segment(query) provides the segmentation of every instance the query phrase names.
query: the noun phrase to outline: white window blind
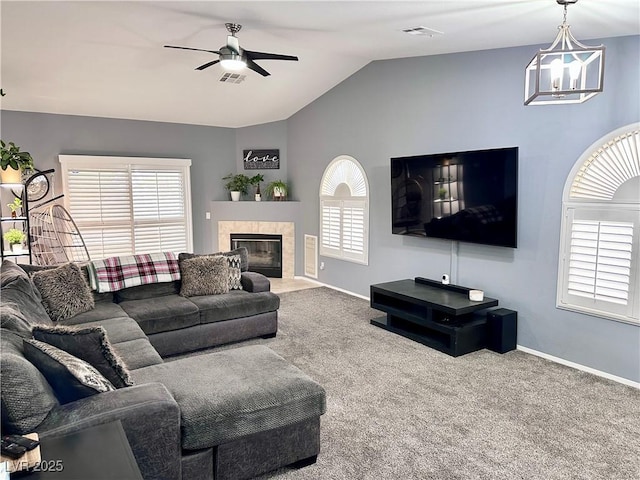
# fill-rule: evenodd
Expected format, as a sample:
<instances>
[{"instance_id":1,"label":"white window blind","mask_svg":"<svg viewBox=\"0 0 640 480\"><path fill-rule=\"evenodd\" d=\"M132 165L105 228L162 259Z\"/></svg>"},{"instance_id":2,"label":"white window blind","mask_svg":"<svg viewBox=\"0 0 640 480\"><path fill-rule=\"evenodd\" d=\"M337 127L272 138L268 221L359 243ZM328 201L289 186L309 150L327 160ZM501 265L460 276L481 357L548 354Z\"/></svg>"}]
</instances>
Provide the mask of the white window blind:
<instances>
[{"instance_id":1,"label":"white window blind","mask_svg":"<svg viewBox=\"0 0 640 480\"><path fill-rule=\"evenodd\" d=\"M631 267L633 232L633 223L573 220L569 258L568 281L568 294L627 306L629 298L629 288L631 277Z\"/></svg>"},{"instance_id":2,"label":"white window blind","mask_svg":"<svg viewBox=\"0 0 640 480\"><path fill-rule=\"evenodd\" d=\"M189 160L115 157L59 156L62 165L65 199L67 208L80 229L92 259L121 255L167 251L179 252L192 250L191 230Z\"/></svg>"},{"instance_id":3,"label":"white window blind","mask_svg":"<svg viewBox=\"0 0 640 480\"><path fill-rule=\"evenodd\" d=\"M351 157L341 156L333 160L326 168L321 182L320 191L320 254L359 263L368 264L368 184L364 171L359 163Z\"/></svg>"}]
</instances>

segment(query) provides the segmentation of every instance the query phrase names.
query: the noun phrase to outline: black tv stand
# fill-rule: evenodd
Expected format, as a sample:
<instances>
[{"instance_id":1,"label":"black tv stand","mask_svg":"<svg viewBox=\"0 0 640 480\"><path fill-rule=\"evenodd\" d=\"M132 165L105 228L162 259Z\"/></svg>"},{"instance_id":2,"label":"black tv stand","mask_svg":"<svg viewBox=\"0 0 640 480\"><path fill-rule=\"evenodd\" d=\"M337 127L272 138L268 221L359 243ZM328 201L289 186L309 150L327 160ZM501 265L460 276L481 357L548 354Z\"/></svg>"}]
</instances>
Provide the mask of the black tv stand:
<instances>
[{"instance_id":1,"label":"black tv stand","mask_svg":"<svg viewBox=\"0 0 640 480\"><path fill-rule=\"evenodd\" d=\"M476 314L481 310L498 305L498 300L486 297L480 302L468 300L469 288L453 285L445 285L439 282L416 276L415 280L410 279L371 285L370 290L370 303L372 308L386 312L386 316L370 320L371 324L408 338L453 356L459 356L486 347L486 316Z\"/></svg>"}]
</instances>

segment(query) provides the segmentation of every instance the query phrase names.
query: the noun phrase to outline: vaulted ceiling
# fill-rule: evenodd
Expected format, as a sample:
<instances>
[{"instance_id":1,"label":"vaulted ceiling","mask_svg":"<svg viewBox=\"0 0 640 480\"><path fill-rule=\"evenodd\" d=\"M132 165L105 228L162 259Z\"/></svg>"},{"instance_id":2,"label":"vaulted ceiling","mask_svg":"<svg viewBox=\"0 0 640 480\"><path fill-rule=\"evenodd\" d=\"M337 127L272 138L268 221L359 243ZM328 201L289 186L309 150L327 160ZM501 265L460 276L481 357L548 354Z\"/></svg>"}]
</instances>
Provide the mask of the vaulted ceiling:
<instances>
[{"instance_id":1,"label":"vaulted ceiling","mask_svg":"<svg viewBox=\"0 0 640 480\"><path fill-rule=\"evenodd\" d=\"M229 127L238 127L285 119L372 61L525 45L550 44L562 19L562 7L552 0L330 1L204 1L145 1L123 2L101 1L2 1L0 5L1 29L1 85L6 95L2 100L2 109L161 121ZM578 40L640 34L640 2L636 0L582 0L568 7L568 22ZM240 72L247 77L240 83L220 82L224 71L219 64L198 72L195 68L218 57L210 53L162 48L166 44L217 50L226 43L225 21L243 24L237 36L245 49L299 56L299 62L264 60L257 62L272 74L265 78L250 70ZM409 35L402 30L422 26L442 33L432 35ZM523 70L530 57L522 57Z\"/></svg>"}]
</instances>

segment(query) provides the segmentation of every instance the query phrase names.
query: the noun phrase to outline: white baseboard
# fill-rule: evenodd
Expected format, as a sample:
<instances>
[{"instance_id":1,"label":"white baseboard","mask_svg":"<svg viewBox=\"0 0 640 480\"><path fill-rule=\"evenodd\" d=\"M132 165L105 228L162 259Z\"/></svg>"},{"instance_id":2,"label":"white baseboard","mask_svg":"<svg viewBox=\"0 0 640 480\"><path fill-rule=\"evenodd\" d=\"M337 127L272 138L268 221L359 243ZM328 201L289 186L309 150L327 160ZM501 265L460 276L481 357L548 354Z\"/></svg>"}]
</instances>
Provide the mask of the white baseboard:
<instances>
[{"instance_id":1,"label":"white baseboard","mask_svg":"<svg viewBox=\"0 0 640 480\"><path fill-rule=\"evenodd\" d=\"M327 284L318 281L312 278L305 276L294 276L294 279L301 279L318 285L319 286L323 286L335 290L357 297L369 301L369 297L364 296L344 289Z\"/></svg>"},{"instance_id":2,"label":"white baseboard","mask_svg":"<svg viewBox=\"0 0 640 480\"><path fill-rule=\"evenodd\" d=\"M517 345L517 350L530 354L567 366L620 383L639 389L640 389L640 382L636 382L625 378L614 375L595 369L544 353L530 348Z\"/></svg>"}]
</instances>

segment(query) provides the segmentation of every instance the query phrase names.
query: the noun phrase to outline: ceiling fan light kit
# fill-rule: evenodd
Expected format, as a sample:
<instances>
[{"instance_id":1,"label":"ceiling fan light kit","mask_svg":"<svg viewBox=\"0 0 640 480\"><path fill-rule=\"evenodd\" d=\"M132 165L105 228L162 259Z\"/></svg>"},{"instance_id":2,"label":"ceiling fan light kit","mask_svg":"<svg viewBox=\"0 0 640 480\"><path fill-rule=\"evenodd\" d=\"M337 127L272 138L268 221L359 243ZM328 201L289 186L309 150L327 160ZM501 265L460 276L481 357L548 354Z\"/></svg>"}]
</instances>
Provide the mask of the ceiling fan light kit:
<instances>
[{"instance_id":1,"label":"ceiling fan light kit","mask_svg":"<svg viewBox=\"0 0 640 480\"><path fill-rule=\"evenodd\" d=\"M603 91L605 46L588 46L581 43L570 33L570 26L566 23L567 11L567 5L577 3L578 0L555 0L558 4L564 6L564 17L563 22L558 28L558 33L551 46L546 49L541 49L532 59L525 69L525 105L571 104L584 102Z\"/></svg>"},{"instance_id":2,"label":"ceiling fan light kit","mask_svg":"<svg viewBox=\"0 0 640 480\"><path fill-rule=\"evenodd\" d=\"M298 61L298 57L294 56L252 51L243 49L239 46L239 41L235 34L241 30L242 25L234 23L226 23L225 26L230 33L227 37L227 44L218 50L211 50L188 47L165 45L166 48L201 51L218 55L218 59L199 66L195 70L203 70L218 63L226 70L233 71L239 71L246 67L256 72L265 77L271 74L254 62L257 60L281 60Z\"/></svg>"}]
</instances>

